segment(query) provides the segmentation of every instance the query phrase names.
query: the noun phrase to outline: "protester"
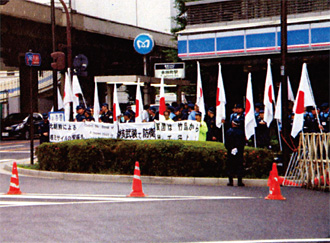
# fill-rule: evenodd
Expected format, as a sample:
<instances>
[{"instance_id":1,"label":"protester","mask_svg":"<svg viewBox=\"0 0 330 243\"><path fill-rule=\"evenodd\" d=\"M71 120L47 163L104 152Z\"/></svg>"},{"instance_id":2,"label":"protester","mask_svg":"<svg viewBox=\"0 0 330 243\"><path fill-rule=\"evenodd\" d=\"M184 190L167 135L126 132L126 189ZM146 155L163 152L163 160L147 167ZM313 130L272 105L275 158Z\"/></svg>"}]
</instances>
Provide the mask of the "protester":
<instances>
[{"instance_id":1,"label":"protester","mask_svg":"<svg viewBox=\"0 0 330 243\"><path fill-rule=\"evenodd\" d=\"M242 181L244 173L243 162L243 155L245 143L245 136L244 132L240 128L241 124L241 120L239 118L235 118L232 122L232 127L227 130L225 138L225 146L227 150L227 161L226 165L229 181L228 186L233 186L233 179L236 174L238 181L238 186L245 186Z\"/></svg>"},{"instance_id":2,"label":"protester","mask_svg":"<svg viewBox=\"0 0 330 243\"><path fill-rule=\"evenodd\" d=\"M48 115L47 113L43 113L42 116L43 116L43 120L40 124L39 127L40 141L40 145L45 142L49 142L49 138L50 128L49 124Z\"/></svg>"},{"instance_id":3,"label":"protester","mask_svg":"<svg viewBox=\"0 0 330 243\"><path fill-rule=\"evenodd\" d=\"M130 123L135 122L135 117L133 116L132 115L129 111L126 111L126 113L125 111L123 115L124 119L124 123Z\"/></svg>"},{"instance_id":4,"label":"protester","mask_svg":"<svg viewBox=\"0 0 330 243\"><path fill-rule=\"evenodd\" d=\"M267 124L264 120L264 110L259 110L258 115L256 131L256 144L258 148L270 148L270 130L267 125Z\"/></svg>"},{"instance_id":5,"label":"protester","mask_svg":"<svg viewBox=\"0 0 330 243\"><path fill-rule=\"evenodd\" d=\"M196 120L196 116L195 118L196 112L199 112L199 108L197 104L196 103L193 107L195 108L192 108L192 105L194 104L189 104L189 107L191 110L188 117L188 120Z\"/></svg>"},{"instance_id":6,"label":"protester","mask_svg":"<svg viewBox=\"0 0 330 243\"><path fill-rule=\"evenodd\" d=\"M142 122L149 122L149 113L150 105L146 104L148 105L144 105L144 109L142 113Z\"/></svg>"},{"instance_id":7,"label":"protester","mask_svg":"<svg viewBox=\"0 0 330 243\"><path fill-rule=\"evenodd\" d=\"M182 119L181 109L183 108L180 107L176 107L174 111L175 116L174 116L172 120L175 121L181 121Z\"/></svg>"},{"instance_id":8,"label":"protester","mask_svg":"<svg viewBox=\"0 0 330 243\"><path fill-rule=\"evenodd\" d=\"M198 111L197 111L195 115L196 119L196 121L200 123L200 126L199 137L198 141L206 141L206 135L208 131L208 128L206 123L204 122L206 121L202 121L202 117L201 119L202 113Z\"/></svg>"},{"instance_id":9,"label":"protester","mask_svg":"<svg viewBox=\"0 0 330 243\"><path fill-rule=\"evenodd\" d=\"M88 108L86 109L84 114L85 118L83 121L92 122L90 121L95 121L94 117L92 116L92 112L90 108Z\"/></svg>"},{"instance_id":10,"label":"protester","mask_svg":"<svg viewBox=\"0 0 330 243\"><path fill-rule=\"evenodd\" d=\"M76 116L74 120L74 121L78 122L82 122L85 118L84 113L85 112L84 108L80 105L79 104L76 108L77 115Z\"/></svg>"},{"instance_id":11,"label":"protester","mask_svg":"<svg viewBox=\"0 0 330 243\"><path fill-rule=\"evenodd\" d=\"M169 122L173 122L173 121L170 117L170 113L167 109L165 112L164 110L164 115L165 121Z\"/></svg>"},{"instance_id":12,"label":"protester","mask_svg":"<svg viewBox=\"0 0 330 243\"><path fill-rule=\"evenodd\" d=\"M107 103L103 103L101 107L101 111L100 112L101 114L99 118L99 122L109 123L113 123L113 114L109 109L109 107Z\"/></svg>"},{"instance_id":13,"label":"protester","mask_svg":"<svg viewBox=\"0 0 330 243\"><path fill-rule=\"evenodd\" d=\"M149 113L150 117L149 115L149 121L151 122L157 120L159 120L159 113L156 108L152 106L151 108L150 106Z\"/></svg>"},{"instance_id":14,"label":"protester","mask_svg":"<svg viewBox=\"0 0 330 243\"><path fill-rule=\"evenodd\" d=\"M319 128L323 131L322 132L328 133L329 131L330 120L329 103L323 103L321 106L321 110L319 118L320 120L320 124Z\"/></svg>"},{"instance_id":15,"label":"protester","mask_svg":"<svg viewBox=\"0 0 330 243\"><path fill-rule=\"evenodd\" d=\"M205 117L205 121L207 125L208 129L207 136L206 140L209 141L219 141L220 139L220 132L218 127L216 126L216 122L215 111L214 107L210 107L207 112L207 116Z\"/></svg>"}]
</instances>

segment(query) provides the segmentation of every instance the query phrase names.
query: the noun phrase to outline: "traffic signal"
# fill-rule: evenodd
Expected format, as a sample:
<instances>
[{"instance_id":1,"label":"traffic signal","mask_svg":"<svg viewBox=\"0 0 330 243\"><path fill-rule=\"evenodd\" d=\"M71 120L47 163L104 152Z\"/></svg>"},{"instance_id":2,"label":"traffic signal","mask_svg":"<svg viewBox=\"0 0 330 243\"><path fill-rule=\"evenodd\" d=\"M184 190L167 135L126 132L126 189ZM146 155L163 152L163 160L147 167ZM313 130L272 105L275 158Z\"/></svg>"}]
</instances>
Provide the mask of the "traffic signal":
<instances>
[{"instance_id":1,"label":"traffic signal","mask_svg":"<svg viewBox=\"0 0 330 243\"><path fill-rule=\"evenodd\" d=\"M65 64L65 54L62 52L53 52L52 54L51 52L51 57L52 57L54 61L55 62L51 63L51 67L56 70L61 70L65 69L66 65Z\"/></svg>"}]
</instances>

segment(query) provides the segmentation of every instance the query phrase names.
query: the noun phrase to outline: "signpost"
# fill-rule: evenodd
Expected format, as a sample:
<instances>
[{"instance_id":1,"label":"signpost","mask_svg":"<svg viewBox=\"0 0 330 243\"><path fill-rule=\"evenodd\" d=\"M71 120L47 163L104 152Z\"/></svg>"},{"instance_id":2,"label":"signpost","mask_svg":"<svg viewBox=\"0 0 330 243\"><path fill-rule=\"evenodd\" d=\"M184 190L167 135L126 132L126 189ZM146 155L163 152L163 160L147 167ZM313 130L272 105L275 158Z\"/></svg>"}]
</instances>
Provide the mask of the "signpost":
<instances>
[{"instance_id":1,"label":"signpost","mask_svg":"<svg viewBox=\"0 0 330 243\"><path fill-rule=\"evenodd\" d=\"M163 76L164 78L173 79L181 79L185 78L185 63L156 63L154 66L155 76L156 78L160 78Z\"/></svg>"},{"instance_id":2,"label":"signpost","mask_svg":"<svg viewBox=\"0 0 330 243\"><path fill-rule=\"evenodd\" d=\"M32 82L33 84L32 78L33 80L32 68L35 66L40 66L41 64L41 57L39 53L37 53L27 52L25 55L25 62L27 66L30 66L30 75L29 79L30 85L30 161L31 165L33 165L34 149L33 138L34 140L34 131L33 112L33 95Z\"/></svg>"}]
</instances>

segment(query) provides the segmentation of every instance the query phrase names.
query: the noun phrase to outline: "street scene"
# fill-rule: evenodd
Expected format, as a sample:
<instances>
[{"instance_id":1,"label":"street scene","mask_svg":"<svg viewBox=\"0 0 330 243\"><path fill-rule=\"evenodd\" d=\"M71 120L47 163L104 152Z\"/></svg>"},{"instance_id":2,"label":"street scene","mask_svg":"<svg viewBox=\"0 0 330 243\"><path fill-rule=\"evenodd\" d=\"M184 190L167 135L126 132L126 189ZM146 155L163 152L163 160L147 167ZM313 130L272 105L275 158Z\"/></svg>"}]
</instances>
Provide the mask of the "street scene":
<instances>
[{"instance_id":1,"label":"street scene","mask_svg":"<svg viewBox=\"0 0 330 243\"><path fill-rule=\"evenodd\" d=\"M0 5L1 17L0 98L0 242L7 242L292 242L330 242L330 109L329 105L330 77L330 0L282 0L266 1L244 0L131 0L127 1L107 0L1 0Z\"/></svg>"}]
</instances>

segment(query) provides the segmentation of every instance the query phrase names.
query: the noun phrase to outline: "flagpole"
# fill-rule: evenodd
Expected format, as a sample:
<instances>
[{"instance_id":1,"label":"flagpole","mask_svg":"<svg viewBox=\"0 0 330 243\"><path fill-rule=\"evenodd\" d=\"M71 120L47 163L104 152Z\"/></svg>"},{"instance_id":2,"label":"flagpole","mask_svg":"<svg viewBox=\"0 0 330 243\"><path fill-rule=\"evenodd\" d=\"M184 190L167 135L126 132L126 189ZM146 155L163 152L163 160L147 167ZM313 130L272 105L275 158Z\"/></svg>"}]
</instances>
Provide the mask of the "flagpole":
<instances>
[{"instance_id":1,"label":"flagpole","mask_svg":"<svg viewBox=\"0 0 330 243\"><path fill-rule=\"evenodd\" d=\"M224 124L222 124L222 140L224 144L225 142L225 135Z\"/></svg>"},{"instance_id":2,"label":"flagpole","mask_svg":"<svg viewBox=\"0 0 330 243\"><path fill-rule=\"evenodd\" d=\"M282 145L280 133L279 124L278 119L276 119L277 125L278 135L278 139L280 147L280 151L282 151Z\"/></svg>"},{"instance_id":3,"label":"flagpole","mask_svg":"<svg viewBox=\"0 0 330 243\"><path fill-rule=\"evenodd\" d=\"M257 148L256 135L256 131L254 134L254 147Z\"/></svg>"}]
</instances>

